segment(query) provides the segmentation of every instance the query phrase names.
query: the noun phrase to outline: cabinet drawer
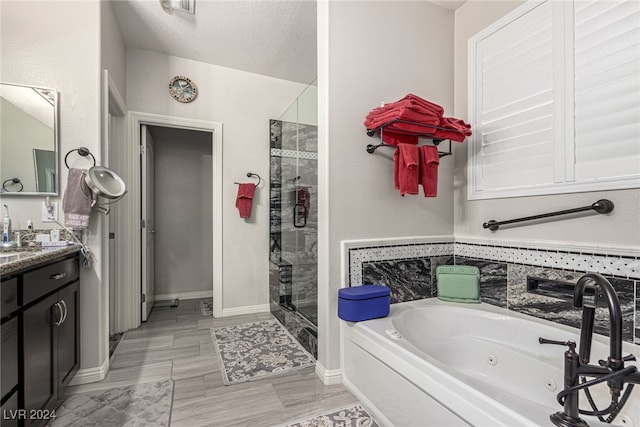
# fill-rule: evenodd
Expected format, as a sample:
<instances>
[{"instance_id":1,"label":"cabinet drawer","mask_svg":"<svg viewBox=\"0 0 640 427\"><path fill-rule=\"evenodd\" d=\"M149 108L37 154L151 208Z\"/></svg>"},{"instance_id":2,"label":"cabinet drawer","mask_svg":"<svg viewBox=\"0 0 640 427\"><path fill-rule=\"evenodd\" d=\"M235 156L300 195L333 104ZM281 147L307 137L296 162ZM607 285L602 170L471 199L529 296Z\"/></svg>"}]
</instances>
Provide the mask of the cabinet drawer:
<instances>
[{"instance_id":1,"label":"cabinet drawer","mask_svg":"<svg viewBox=\"0 0 640 427\"><path fill-rule=\"evenodd\" d=\"M18 308L18 278L13 278L13 279L2 281L0 291L0 301L1 299L0 314L2 318L7 317Z\"/></svg>"},{"instance_id":2,"label":"cabinet drawer","mask_svg":"<svg viewBox=\"0 0 640 427\"><path fill-rule=\"evenodd\" d=\"M74 281L79 278L79 266L77 258L73 258L42 267L34 271L24 275L23 284L23 299L22 304L25 305L34 300L66 284Z\"/></svg>"}]
</instances>

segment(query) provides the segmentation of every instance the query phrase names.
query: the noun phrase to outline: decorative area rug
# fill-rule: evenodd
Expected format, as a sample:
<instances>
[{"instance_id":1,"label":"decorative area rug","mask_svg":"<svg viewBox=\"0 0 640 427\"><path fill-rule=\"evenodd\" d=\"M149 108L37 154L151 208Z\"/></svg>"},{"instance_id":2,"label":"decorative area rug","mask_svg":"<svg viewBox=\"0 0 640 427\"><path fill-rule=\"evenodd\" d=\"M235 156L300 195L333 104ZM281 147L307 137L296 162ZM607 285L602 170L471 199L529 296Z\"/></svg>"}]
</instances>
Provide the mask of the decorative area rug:
<instances>
[{"instance_id":1,"label":"decorative area rug","mask_svg":"<svg viewBox=\"0 0 640 427\"><path fill-rule=\"evenodd\" d=\"M212 298L208 298L210 299L205 299L200 301L201 307L201 312L203 316L211 316L213 312L212 310L213 304L213 302Z\"/></svg>"},{"instance_id":2,"label":"decorative area rug","mask_svg":"<svg viewBox=\"0 0 640 427\"><path fill-rule=\"evenodd\" d=\"M287 424L286 427L380 427L369 413L360 405L339 409L325 414L315 416L309 419L291 424Z\"/></svg>"},{"instance_id":3,"label":"decorative area rug","mask_svg":"<svg viewBox=\"0 0 640 427\"><path fill-rule=\"evenodd\" d=\"M277 320L275 319L221 327L211 329L215 347L222 365L223 382L227 385L257 379L311 366L315 364L315 360L289 333Z\"/></svg>"},{"instance_id":4,"label":"decorative area rug","mask_svg":"<svg viewBox=\"0 0 640 427\"><path fill-rule=\"evenodd\" d=\"M56 411L56 418L47 426L54 427L123 427L168 427L170 423L174 383L172 379L166 381L139 384L131 386L89 392L82 394L69 396Z\"/></svg>"}]
</instances>

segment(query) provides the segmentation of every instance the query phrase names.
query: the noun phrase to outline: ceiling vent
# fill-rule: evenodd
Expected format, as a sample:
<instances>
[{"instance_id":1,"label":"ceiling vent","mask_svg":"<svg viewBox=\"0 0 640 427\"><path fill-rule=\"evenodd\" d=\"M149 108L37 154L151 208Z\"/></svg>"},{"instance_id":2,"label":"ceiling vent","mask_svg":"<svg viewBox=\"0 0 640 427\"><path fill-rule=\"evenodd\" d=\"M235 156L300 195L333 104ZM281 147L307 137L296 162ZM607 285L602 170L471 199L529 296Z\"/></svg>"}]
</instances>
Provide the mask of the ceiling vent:
<instances>
[{"instance_id":1,"label":"ceiling vent","mask_svg":"<svg viewBox=\"0 0 640 427\"><path fill-rule=\"evenodd\" d=\"M166 12L170 13L174 11L177 11L191 14L195 14L195 0L159 0L162 7Z\"/></svg>"}]
</instances>

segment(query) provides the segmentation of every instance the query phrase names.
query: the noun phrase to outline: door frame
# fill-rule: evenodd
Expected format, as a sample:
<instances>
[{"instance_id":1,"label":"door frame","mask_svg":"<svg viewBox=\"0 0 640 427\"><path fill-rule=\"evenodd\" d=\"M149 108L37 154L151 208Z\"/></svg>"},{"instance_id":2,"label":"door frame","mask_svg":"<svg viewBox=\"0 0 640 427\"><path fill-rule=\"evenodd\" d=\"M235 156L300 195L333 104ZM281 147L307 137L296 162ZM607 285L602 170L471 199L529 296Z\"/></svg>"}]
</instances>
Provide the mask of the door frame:
<instances>
[{"instance_id":1,"label":"door frame","mask_svg":"<svg viewBox=\"0 0 640 427\"><path fill-rule=\"evenodd\" d=\"M140 131L140 125L159 126L209 132L212 134L212 184L213 214L212 223L213 258L212 262L213 284L213 317L222 317L223 277L222 246L222 123L132 111L128 112L128 138L127 163L123 178L128 185L129 193L136 196L141 194L141 181L140 148L141 144ZM125 270L128 274L130 303L126 315L133 329L140 325L141 291L141 266L139 261L141 250L140 233L141 203L139 197L126 197L122 199L127 201L127 218L124 233L127 239L122 239L118 249L126 253L127 264Z\"/></svg>"},{"instance_id":2,"label":"door frame","mask_svg":"<svg viewBox=\"0 0 640 427\"><path fill-rule=\"evenodd\" d=\"M102 269L101 276L104 284L102 288L103 314L100 318L102 335L100 353L106 362L108 370L110 322L114 322L114 330L125 330L122 320L123 306L123 293L127 290L121 269L115 269L115 274L111 275L111 267L114 262L117 266L123 262L115 242L114 259L111 259L110 252L111 241L108 234L112 231L119 232L123 219L122 211L118 205L114 205L102 229ZM124 158L121 153L126 146L127 126L127 107L109 71L105 69L102 74L102 155L104 165L117 171L123 167ZM116 135L112 134L110 126L110 116L114 116L117 121ZM111 306L113 302L113 319L111 319Z\"/></svg>"},{"instance_id":3,"label":"door frame","mask_svg":"<svg viewBox=\"0 0 640 427\"><path fill-rule=\"evenodd\" d=\"M146 296L141 302L141 321L149 321L149 316L155 302L155 274L154 270L155 262L155 206L150 206L149 199L150 194L153 197L152 204L155 204L155 178L154 174L155 164L155 159L153 155L155 147L155 142L149 128L146 124L142 124L140 130L141 140L141 225L140 229L141 245L141 293ZM150 215L154 217L150 224L149 219ZM152 251L149 251L149 242L151 242ZM142 185L146 180L146 186ZM144 227L142 224L144 220ZM149 287L151 283L151 290Z\"/></svg>"}]
</instances>

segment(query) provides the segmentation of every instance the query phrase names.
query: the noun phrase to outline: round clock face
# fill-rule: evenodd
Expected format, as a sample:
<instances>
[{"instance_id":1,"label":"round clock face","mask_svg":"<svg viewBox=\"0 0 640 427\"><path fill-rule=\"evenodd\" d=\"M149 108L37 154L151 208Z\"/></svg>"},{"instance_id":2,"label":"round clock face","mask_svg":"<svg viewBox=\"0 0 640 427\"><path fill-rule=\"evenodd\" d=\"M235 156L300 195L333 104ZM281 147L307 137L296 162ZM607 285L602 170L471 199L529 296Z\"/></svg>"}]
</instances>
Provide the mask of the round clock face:
<instances>
[{"instance_id":1,"label":"round clock face","mask_svg":"<svg viewBox=\"0 0 640 427\"><path fill-rule=\"evenodd\" d=\"M198 91L196 85L189 78L182 76L175 76L169 83L169 92L173 98L180 102L187 103L192 101L196 98Z\"/></svg>"}]
</instances>

